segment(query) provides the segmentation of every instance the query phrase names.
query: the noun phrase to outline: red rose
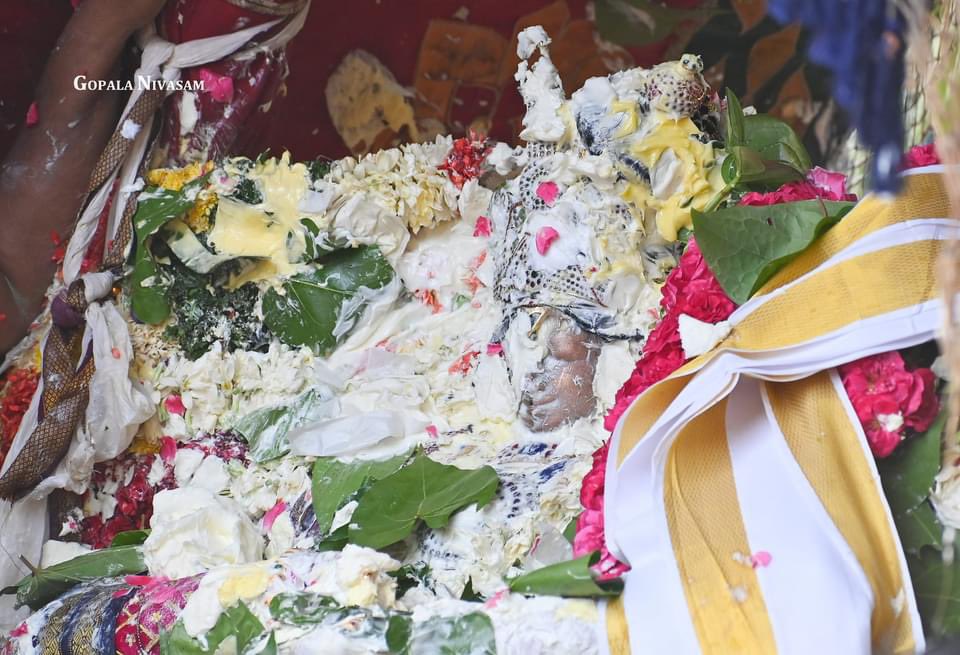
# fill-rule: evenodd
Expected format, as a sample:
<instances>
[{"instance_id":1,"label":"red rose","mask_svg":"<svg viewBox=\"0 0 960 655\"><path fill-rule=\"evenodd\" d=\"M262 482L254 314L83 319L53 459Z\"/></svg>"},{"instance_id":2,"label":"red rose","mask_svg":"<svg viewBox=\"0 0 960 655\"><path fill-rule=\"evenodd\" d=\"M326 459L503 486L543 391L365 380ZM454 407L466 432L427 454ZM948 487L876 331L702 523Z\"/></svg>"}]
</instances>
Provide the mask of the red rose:
<instances>
[{"instance_id":1,"label":"red rose","mask_svg":"<svg viewBox=\"0 0 960 655\"><path fill-rule=\"evenodd\" d=\"M935 143L913 146L903 157L902 168L907 169L931 165L941 164L940 159L936 149Z\"/></svg>"}]
</instances>

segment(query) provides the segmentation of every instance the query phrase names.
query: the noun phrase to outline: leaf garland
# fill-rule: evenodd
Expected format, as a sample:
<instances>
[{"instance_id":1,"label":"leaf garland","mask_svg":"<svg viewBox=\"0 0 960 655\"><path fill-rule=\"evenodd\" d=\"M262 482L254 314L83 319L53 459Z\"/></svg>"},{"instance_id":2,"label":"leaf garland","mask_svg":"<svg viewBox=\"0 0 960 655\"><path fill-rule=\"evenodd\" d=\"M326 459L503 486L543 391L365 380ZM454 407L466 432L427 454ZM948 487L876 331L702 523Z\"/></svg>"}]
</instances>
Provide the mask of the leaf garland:
<instances>
[{"instance_id":1,"label":"leaf garland","mask_svg":"<svg viewBox=\"0 0 960 655\"><path fill-rule=\"evenodd\" d=\"M411 463L392 474L372 483L360 499L351 521L348 532L349 541L354 544L380 549L405 539L422 520L429 528L437 529L446 526L452 514L472 504L483 507L493 499L500 481L494 469L488 465L471 471L436 462L419 452Z\"/></svg>"},{"instance_id":2,"label":"leaf garland","mask_svg":"<svg viewBox=\"0 0 960 655\"><path fill-rule=\"evenodd\" d=\"M815 239L841 219L853 206L852 202L807 200L768 206L734 206L710 212L692 211L694 230L697 242L708 265L729 297L737 304L743 304L768 280L779 270L811 245Z\"/></svg>"},{"instance_id":3,"label":"leaf garland","mask_svg":"<svg viewBox=\"0 0 960 655\"><path fill-rule=\"evenodd\" d=\"M272 288L263 296L262 306L265 325L285 343L292 346L308 346L322 354L330 352L348 332L365 307L365 299L360 293L364 288L370 290L380 289L394 278L394 270L376 247L366 246L335 251L320 260L320 267L313 271L292 277L283 284L283 295Z\"/></svg>"}]
</instances>

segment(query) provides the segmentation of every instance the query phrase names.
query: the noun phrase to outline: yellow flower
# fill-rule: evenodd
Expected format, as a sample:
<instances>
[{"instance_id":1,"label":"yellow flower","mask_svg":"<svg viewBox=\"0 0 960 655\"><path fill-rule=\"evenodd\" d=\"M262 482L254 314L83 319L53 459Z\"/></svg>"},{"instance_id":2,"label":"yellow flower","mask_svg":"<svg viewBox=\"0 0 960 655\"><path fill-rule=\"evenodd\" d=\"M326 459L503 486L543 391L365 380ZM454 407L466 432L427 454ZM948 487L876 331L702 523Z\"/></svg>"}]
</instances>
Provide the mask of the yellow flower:
<instances>
[{"instance_id":1,"label":"yellow flower","mask_svg":"<svg viewBox=\"0 0 960 655\"><path fill-rule=\"evenodd\" d=\"M150 170L146 175L146 180L149 185L154 186L158 186L168 190L179 191L185 184L207 172L213 169L214 165L213 162L207 162L203 164L197 163L193 163L181 168L161 168Z\"/></svg>"},{"instance_id":2,"label":"yellow flower","mask_svg":"<svg viewBox=\"0 0 960 655\"><path fill-rule=\"evenodd\" d=\"M193 232L198 233L206 232L210 227L210 217L213 209L217 206L218 198L216 194L208 191L204 191L199 194L196 202L193 206L187 213L184 219Z\"/></svg>"}]
</instances>

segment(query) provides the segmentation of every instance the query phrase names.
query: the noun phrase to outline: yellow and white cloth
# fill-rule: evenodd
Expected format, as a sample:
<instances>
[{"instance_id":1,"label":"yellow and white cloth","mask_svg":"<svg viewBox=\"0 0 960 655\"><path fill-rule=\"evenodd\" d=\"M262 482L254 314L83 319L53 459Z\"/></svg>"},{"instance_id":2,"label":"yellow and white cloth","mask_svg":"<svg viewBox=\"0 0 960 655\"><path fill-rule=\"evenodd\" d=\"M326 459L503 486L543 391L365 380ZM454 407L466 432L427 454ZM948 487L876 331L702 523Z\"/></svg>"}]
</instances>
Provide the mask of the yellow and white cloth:
<instances>
[{"instance_id":1,"label":"yellow and white cloth","mask_svg":"<svg viewBox=\"0 0 960 655\"><path fill-rule=\"evenodd\" d=\"M611 654L824 654L910 653L924 650L924 637L904 556L866 439L834 368L843 362L932 340L941 322L934 263L946 240L960 234L960 224L950 219L940 171L933 166L908 175L902 195L891 202L870 196L731 316L732 332L717 348L691 362L640 396L623 416L613 436L606 476L605 511L608 548L632 566L623 596L605 608ZM762 553L764 565L753 567L755 553Z\"/></svg>"}]
</instances>

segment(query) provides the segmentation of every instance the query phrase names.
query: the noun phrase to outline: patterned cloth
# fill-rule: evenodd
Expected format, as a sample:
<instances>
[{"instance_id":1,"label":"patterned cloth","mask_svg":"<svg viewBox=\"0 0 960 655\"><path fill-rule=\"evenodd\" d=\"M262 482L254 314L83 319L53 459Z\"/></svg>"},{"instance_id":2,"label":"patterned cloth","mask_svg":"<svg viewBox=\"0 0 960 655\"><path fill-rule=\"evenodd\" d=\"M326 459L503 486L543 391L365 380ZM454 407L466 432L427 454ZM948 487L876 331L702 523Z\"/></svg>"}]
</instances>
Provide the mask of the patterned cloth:
<instances>
[{"instance_id":1,"label":"patterned cloth","mask_svg":"<svg viewBox=\"0 0 960 655\"><path fill-rule=\"evenodd\" d=\"M80 587L48 606L46 620L30 640L38 655L114 655L113 637L119 613L134 590L120 580L97 581Z\"/></svg>"},{"instance_id":2,"label":"patterned cloth","mask_svg":"<svg viewBox=\"0 0 960 655\"><path fill-rule=\"evenodd\" d=\"M123 609L117 624L115 640L115 651L120 655L159 655L160 651L159 641L161 633L170 629L177 620L188 599L197 588L202 575L173 581L160 580L154 581L138 589Z\"/></svg>"}]
</instances>

